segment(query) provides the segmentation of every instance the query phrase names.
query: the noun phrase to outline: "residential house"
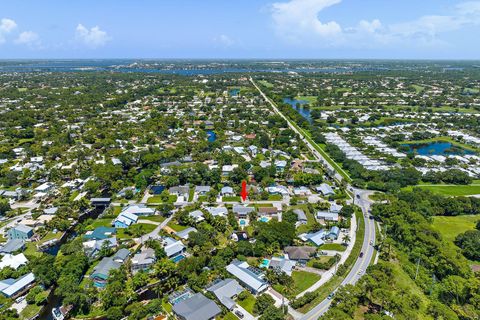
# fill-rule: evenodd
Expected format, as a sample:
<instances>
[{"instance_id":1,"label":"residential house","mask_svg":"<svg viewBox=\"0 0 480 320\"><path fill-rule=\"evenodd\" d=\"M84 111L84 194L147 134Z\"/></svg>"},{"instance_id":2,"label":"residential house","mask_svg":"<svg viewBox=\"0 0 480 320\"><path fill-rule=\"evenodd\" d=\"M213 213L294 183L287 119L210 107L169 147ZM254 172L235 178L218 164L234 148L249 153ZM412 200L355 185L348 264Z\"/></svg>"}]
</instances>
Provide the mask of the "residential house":
<instances>
[{"instance_id":1,"label":"residential house","mask_svg":"<svg viewBox=\"0 0 480 320\"><path fill-rule=\"evenodd\" d=\"M169 188L169 192L172 196L173 195L177 196L177 202L183 202L188 201L189 197L190 187L187 185L183 186L178 186Z\"/></svg>"},{"instance_id":2,"label":"residential house","mask_svg":"<svg viewBox=\"0 0 480 320\"><path fill-rule=\"evenodd\" d=\"M296 262L282 257L272 257L269 264L269 268L272 269L283 272L290 276L292 275L292 272L296 264Z\"/></svg>"},{"instance_id":3,"label":"residential house","mask_svg":"<svg viewBox=\"0 0 480 320\"><path fill-rule=\"evenodd\" d=\"M93 281L94 286L98 288L104 288L107 282L109 275L110 271L115 270L120 268L121 263L117 262L111 257L104 257L94 268L90 276Z\"/></svg>"},{"instance_id":4,"label":"residential house","mask_svg":"<svg viewBox=\"0 0 480 320\"><path fill-rule=\"evenodd\" d=\"M249 207L241 205L234 205L232 210L235 215L240 218L245 218L249 215L248 214L255 211L255 208L253 207Z\"/></svg>"},{"instance_id":5,"label":"residential house","mask_svg":"<svg viewBox=\"0 0 480 320\"><path fill-rule=\"evenodd\" d=\"M15 270L17 270L19 267L28 263L28 260L23 253L20 253L16 255L11 254L7 254L3 256L0 262L0 270L6 267L9 267Z\"/></svg>"},{"instance_id":6,"label":"residential house","mask_svg":"<svg viewBox=\"0 0 480 320\"><path fill-rule=\"evenodd\" d=\"M197 232L199 231L195 228L193 227L189 227L181 231L175 233L175 235L184 240L188 240L190 232Z\"/></svg>"},{"instance_id":7,"label":"residential house","mask_svg":"<svg viewBox=\"0 0 480 320\"><path fill-rule=\"evenodd\" d=\"M298 228L298 226L303 224L307 224L308 220L307 221L307 217L304 211L305 210L299 209L295 209L294 208L293 213L297 215L297 221L296 225Z\"/></svg>"},{"instance_id":8,"label":"residential house","mask_svg":"<svg viewBox=\"0 0 480 320\"><path fill-rule=\"evenodd\" d=\"M7 237L11 240L16 239L29 240L33 235L33 229L30 227L26 226L22 224L18 224L17 226L10 228L7 232Z\"/></svg>"},{"instance_id":9,"label":"residential house","mask_svg":"<svg viewBox=\"0 0 480 320\"><path fill-rule=\"evenodd\" d=\"M340 230L337 226L333 226L326 235L325 238L329 239L330 240L337 240L340 234Z\"/></svg>"},{"instance_id":10,"label":"residential house","mask_svg":"<svg viewBox=\"0 0 480 320\"><path fill-rule=\"evenodd\" d=\"M8 241L7 242L7 243L1 247L0 248L0 254L10 254L24 249L25 247L25 241L21 239L13 239Z\"/></svg>"},{"instance_id":11,"label":"residential house","mask_svg":"<svg viewBox=\"0 0 480 320\"><path fill-rule=\"evenodd\" d=\"M217 281L207 288L206 290L213 293L218 299L227 309L231 311L236 306L236 302L233 300L243 291L244 291L243 287L239 284L237 280L233 279L225 279L223 280Z\"/></svg>"},{"instance_id":12,"label":"residential house","mask_svg":"<svg viewBox=\"0 0 480 320\"><path fill-rule=\"evenodd\" d=\"M222 174L223 176L227 176L236 168L238 168L238 165L236 164L232 165L226 165L222 166Z\"/></svg>"},{"instance_id":13,"label":"residential house","mask_svg":"<svg viewBox=\"0 0 480 320\"><path fill-rule=\"evenodd\" d=\"M316 215L318 219L322 219L325 221L331 221L335 222L339 221L339 217L338 213L326 212L322 211L318 211Z\"/></svg>"},{"instance_id":14,"label":"residential house","mask_svg":"<svg viewBox=\"0 0 480 320\"><path fill-rule=\"evenodd\" d=\"M114 221L114 224L115 228L127 228L131 225L136 223L138 220L138 216L134 214L127 212L121 212Z\"/></svg>"},{"instance_id":15,"label":"residential house","mask_svg":"<svg viewBox=\"0 0 480 320\"><path fill-rule=\"evenodd\" d=\"M227 216L228 212L228 209L225 207L207 207L206 209L211 215L215 217L216 216L224 217Z\"/></svg>"},{"instance_id":16,"label":"residential house","mask_svg":"<svg viewBox=\"0 0 480 320\"><path fill-rule=\"evenodd\" d=\"M316 187L316 191L320 193L324 196L327 196L334 195L334 191L332 187L329 185L325 183L323 183Z\"/></svg>"},{"instance_id":17,"label":"residential house","mask_svg":"<svg viewBox=\"0 0 480 320\"><path fill-rule=\"evenodd\" d=\"M235 194L233 188L228 186L224 186L224 188L223 186L220 192L222 196L231 197L229 196L234 196Z\"/></svg>"},{"instance_id":18,"label":"residential house","mask_svg":"<svg viewBox=\"0 0 480 320\"><path fill-rule=\"evenodd\" d=\"M100 226L93 230L94 231L89 231L85 234L84 238L86 239L93 240L103 240L111 237L116 234L116 229L112 227L110 227Z\"/></svg>"},{"instance_id":19,"label":"residential house","mask_svg":"<svg viewBox=\"0 0 480 320\"><path fill-rule=\"evenodd\" d=\"M156 211L155 209L145 206L147 205L141 204L132 204L127 206L120 212L125 213L133 214L139 217L142 216L148 216L155 215Z\"/></svg>"},{"instance_id":20,"label":"residential house","mask_svg":"<svg viewBox=\"0 0 480 320\"><path fill-rule=\"evenodd\" d=\"M172 310L177 317L182 320L209 320L214 318L221 314L221 310L214 301L207 298L201 293L198 293L185 300L180 301L174 305Z\"/></svg>"},{"instance_id":21,"label":"residential house","mask_svg":"<svg viewBox=\"0 0 480 320\"><path fill-rule=\"evenodd\" d=\"M275 163L274 163L277 170L278 171L283 172L285 169L287 165L287 161L283 160L276 160Z\"/></svg>"},{"instance_id":22,"label":"residential house","mask_svg":"<svg viewBox=\"0 0 480 320\"><path fill-rule=\"evenodd\" d=\"M13 279L11 278L0 281L0 291L5 297L9 298L13 298L19 295L28 288L32 286L35 281L35 277L33 273L29 273L17 279Z\"/></svg>"},{"instance_id":23,"label":"residential house","mask_svg":"<svg viewBox=\"0 0 480 320\"><path fill-rule=\"evenodd\" d=\"M182 242L174 239L170 237L165 237L163 240L163 244L165 252L167 256L167 257L172 259L182 254L186 251L186 249Z\"/></svg>"},{"instance_id":24,"label":"residential house","mask_svg":"<svg viewBox=\"0 0 480 320\"><path fill-rule=\"evenodd\" d=\"M227 271L238 279L242 285L254 294L258 294L268 289L268 285L266 281L262 272L255 268L251 268L247 262L241 261L234 259L226 268Z\"/></svg>"},{"instance_id":25,"label":"residential house","mask_svg":"<svg viewBox=\"0 0 480 320\"><path fill-rule=\"evenodd\" d=\"M313 233L303 234L299 235L299 238L306 242L308 241L309 242L317 246L319 246L325 243L325 241L324 240L327 234L325 230L324 231L323 229Z\"/></svg>"},{"instance_id":26,"label":"residential house","mask_svg":"<svg viewBox=\"0 0 480 320\"><path fill-rule=\"evenodd\" d=\"M205 196L210 192L211 188L210 186L196 186L195 189L195 193L199 196Z\"/></svg>"},{"instance_id":27,"label":"residential house","mask_svg":"<svg viewBox=\"0 0 480 320\"><path fill-rule=\"evenodd\" d=\"M134 255L131 260L132 271L134 272L143 271L148 271L152 265L156 262L155 251L151 248L143 248L140 252Z\"/></svg>"},{"instance_id":28,"label":"residential house","mask_svg":"<svg viewBox=\"0 0 480 320\"><path fill-rule=\"evenodd\" d=\"M205 220L203 212L200 210L196 210L189 213L189 217L190 217L197 223L202 221Z\"/></svg>"},{"instance_id":29,"label":"residential house","mask_svg":"<svg viewBox=\"0 0 480 320\"><path fill-rule=\"evenodd\" d=\"M289 259L292 260L296 261L302 264L306 264L314 255L316 251L316 247L306 246L289 246L284 249L285 253L287 254Z\"/></svg>"}]
</instances>

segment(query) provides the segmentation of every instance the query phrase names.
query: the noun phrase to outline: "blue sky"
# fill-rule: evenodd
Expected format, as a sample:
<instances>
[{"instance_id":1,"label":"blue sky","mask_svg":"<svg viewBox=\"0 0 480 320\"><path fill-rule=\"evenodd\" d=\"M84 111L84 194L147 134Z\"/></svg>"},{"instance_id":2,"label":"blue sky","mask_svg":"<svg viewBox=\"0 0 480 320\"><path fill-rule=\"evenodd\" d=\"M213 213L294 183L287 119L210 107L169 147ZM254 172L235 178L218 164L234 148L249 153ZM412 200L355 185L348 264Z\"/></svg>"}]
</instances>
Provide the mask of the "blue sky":
<instances>
[{"instance_id":1,"label":"blue sky","mask_svg":"<svg viewBox=\"0 0 480 320\"><path fill-rule=\"evenodd\" d=\"M480 1L426 0L404 0L400 1L372 0L133 0L22 0L22 1L0 1L0 58L6 59L25 58L345 58L480 59Z\"/></svg>"}]
</instances>

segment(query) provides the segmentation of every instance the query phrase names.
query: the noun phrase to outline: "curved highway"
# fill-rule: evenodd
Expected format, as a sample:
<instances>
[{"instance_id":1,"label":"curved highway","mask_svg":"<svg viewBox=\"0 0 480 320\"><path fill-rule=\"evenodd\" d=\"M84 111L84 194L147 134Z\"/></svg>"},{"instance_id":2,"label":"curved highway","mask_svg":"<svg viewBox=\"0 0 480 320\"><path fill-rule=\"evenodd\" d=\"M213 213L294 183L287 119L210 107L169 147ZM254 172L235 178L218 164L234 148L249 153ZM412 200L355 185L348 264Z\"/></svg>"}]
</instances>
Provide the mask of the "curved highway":
<instances>
[{"instance_id":1,"label":"curved highway","mask_svg":"<svg viewBox=\"0 0 480 320\"><path fill-rule=\"evenodd\" d=\"M347 188L353 191L355 204L361 207L363 213L363 217L365 225L365 233L361 251L363 255L358 257L354 265L348 274L342 282L340 286L356 283L364 273L367 268L374 257L375 252L374 248L375 242L375 223L373 219L370 219L369 211L372 202L369 198L371 191L359 189L355 189L348 185ZM313 145L306 138L304 134L291 122L263 92L250 77L251 82L265 100L279 116L286 120L290 128L299 135L315 157L323 162L327 169L334 173L334 177L339 181L343 180L342 176L335 169ZM327 298L318 304L299 319L303 320L316 320L327 311L331 303L331 299Z\"/></svg>"}]
</instances>

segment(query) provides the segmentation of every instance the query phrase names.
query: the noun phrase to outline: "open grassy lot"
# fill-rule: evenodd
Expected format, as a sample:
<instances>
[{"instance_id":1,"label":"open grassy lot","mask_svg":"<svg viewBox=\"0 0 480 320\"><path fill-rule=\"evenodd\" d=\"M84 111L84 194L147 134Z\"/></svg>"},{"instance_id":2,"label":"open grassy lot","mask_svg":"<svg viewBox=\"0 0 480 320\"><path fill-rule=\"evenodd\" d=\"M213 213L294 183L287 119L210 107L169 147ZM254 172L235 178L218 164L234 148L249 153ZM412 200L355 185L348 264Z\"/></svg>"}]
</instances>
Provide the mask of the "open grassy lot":
<instances>
[{"instance_id":1,"label":"open grassy lot","mask_svg":"<svg viewBox=\"0 0 480 320\"><path fill-rule=\"evenodd\" d=\"M136 223L129 227L129 229L133 229L138 231L138 235L132 234L133 235L126 233L127 229L117 229L117 235L118 239L130 239L135 237L139 235L144 235L148 233L153 231L156 227L155 225L150 224Z\"/></svg>"},{"instance_id":2,"label":"open grassy lot","mask_svg":"<svg viewBox=\"0 0 480 320\"><path fill-rule=\"evenodd\" d=\"M331 250L340 251L342 252L346 250L346 247L341 244L333 243L326 243L319 247L320 250Z\"/></svg>"},{"instance_id":3,"label":"open grassy lot","mask_svg":"<svg viewBox=\"0 0 480 320\"><path fill-rule=\"evenodd\" d=\"M265 80L261 80L259 81L258 82L258 83L267 88L272 88L274 85Z\"/></svg>"},{"instance_id":4,"label":"open grassy lot","mask_svg":"<svg viewBox=\"0 0 480 320\"><path fill-rule=\"evenodd\" d=\"M468 230L471 230L475 228L476 222L480 220L480 215L463 215L461 216L438 216L434 217L433 225L436 230L441 233L442 237L448 241L453 242L458 234L462 233Z\"/></svg>"},{"instance_id":5,"label":"open grassy lot","mask_svg":"<svg viewBox=\"0 0 480 320\"><path fill-rule=\"evenodd\" d=\"M300 293L304 291L310 287L315 283L320 280L321 276L317 274L312 273L303 271L293 271L292 273L292 277L294 282L295 290L294 288L294 293L295 295Z\"/></svg>"},{"instance_id":6,"label":"open grassy lot","mask_svg":"<svg viewBox=\"0 0 480 320\"><path fill-rule=\"evenodd\" d=\"M252 314L253 314L253 308L256 300L254 296L252 294L248 293L247 298L243 300L237 299L237 304L244 308L247 311Z\"/></svg>"},{"instance_id":7,"label":"open grassy lot","mask_svg":"<svg viewBox=\"0 0 480 320\"><path fill-rule=\"evenodd\" d=\"M154 215L150 216L143 216L139 217L139 220L147 220L160 223L164 221L166 218L164 216L158 215Z\"/></svg>"},{"instance_id":8,"label":"open grassy lot","mask_svg":"<svg viewBox=\"0 0 480 320\"><path fill-rule=\"evenodd\" d=\"M309 101L307 102L310 104L311 104L315 102L317 102L317 97L315 96L298 96L294 98L297 100Z\"/></svg>"},{"instance_id":9,"label":"open grassy lot","mask_svg":"<svg viewBox=\"0 0 480 320\"><path fill-rule=\"evenodd\" d=\"M185 229L189 227L188 226L184 226L173 223L170 223L166 225L172 229L177 232L185 230Z\"/></svg>"},{"instance_id":10,"label":"open grassy lot","mask_svg":"<svg viewBox=\"0 0 480 320\"><path fill-rule=\"evenodd\" d=\"M163 203L161 196L153 196L147 199L147 203ZM175 195L170 195L169 198L168 203L173 203L177 200L177 196Z\"/></svg>"},{"instance_id":11,"label":"open grassy lot","mask_svg":"<svg viewBox=\"0 0 480 320\"><path fill-rule=\"evenodd\" d=\"M241 200L239 196L224 196L223 198L222 196L222 201L227 202L240 202L240 200Z\"/></svg>"},{"instance_id":12,"label":"open grassy lot","mask_svg":"<svg viewBox=\"0 0 480 320\"><path fill-rule=\"evenodd\" d=\"M480 184L473 184L471 185L418 185L418 187L432 191L432 192L448 196L464 196L480 194ZM408 188L412 189L413 187Z\"/></svg>"},{"instance_id":13,"label":"open grassy lot","mask_svg":"<svg viewBox=\"0 0 480 320\"><path fill-rule=\"evenodd\" d=\"M108 218L100 218L92 221L93 222L89 224L86 229L89 230L93 230L97 228L102 226L107 227L111 227L112 225L112 219Z\"/></svg>"}]
</instances>

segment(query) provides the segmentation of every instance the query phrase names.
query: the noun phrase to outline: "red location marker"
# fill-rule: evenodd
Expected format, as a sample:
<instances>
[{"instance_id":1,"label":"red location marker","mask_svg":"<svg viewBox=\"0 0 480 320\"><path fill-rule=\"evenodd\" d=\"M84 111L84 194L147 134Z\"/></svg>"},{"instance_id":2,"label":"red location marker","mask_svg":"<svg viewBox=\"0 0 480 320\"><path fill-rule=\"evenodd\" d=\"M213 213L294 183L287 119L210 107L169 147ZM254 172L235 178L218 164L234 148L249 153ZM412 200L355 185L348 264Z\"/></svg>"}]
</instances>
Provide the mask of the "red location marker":
<instances>
[{"instance_id":1,"label":"red location marker","mask_svg":"<svg viewBox=\"0 0 480 320\"><path fill-rule=\"evenodd\" d=\"M241 195L242 201L245 201L248 195L246 182L244 179L242 182L242 187L240 195Z\"/></svg>"}]
</instances>

